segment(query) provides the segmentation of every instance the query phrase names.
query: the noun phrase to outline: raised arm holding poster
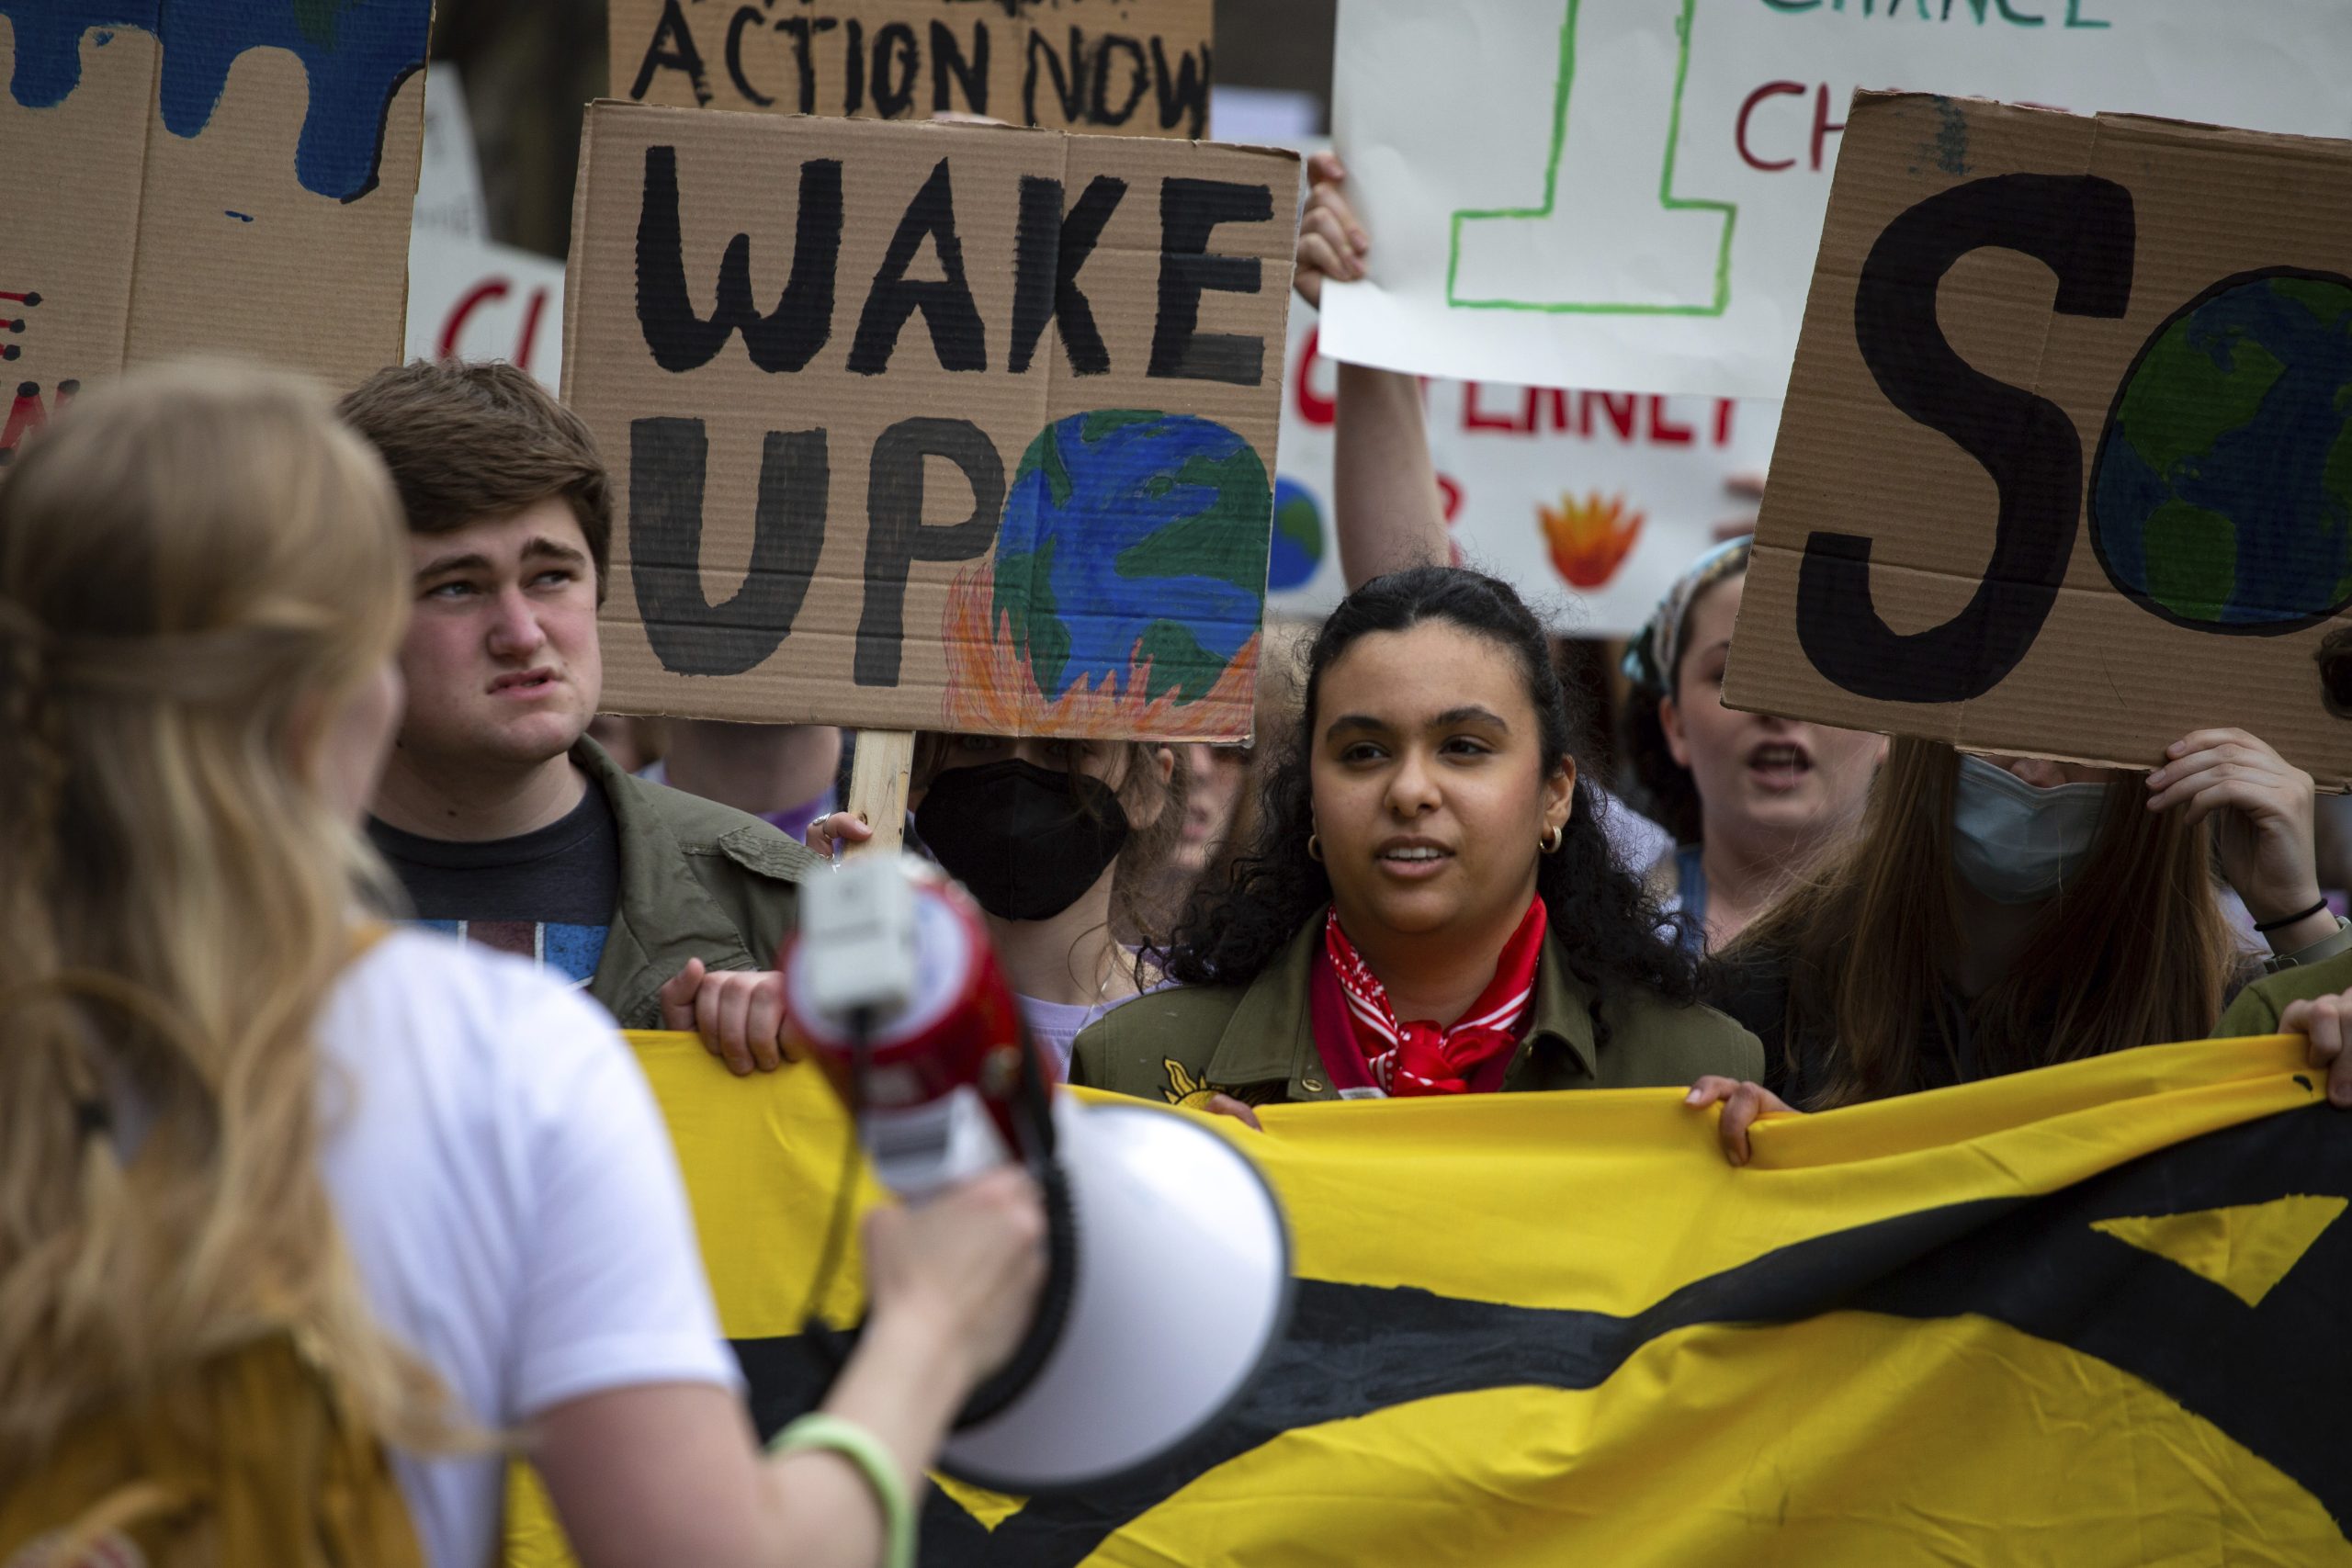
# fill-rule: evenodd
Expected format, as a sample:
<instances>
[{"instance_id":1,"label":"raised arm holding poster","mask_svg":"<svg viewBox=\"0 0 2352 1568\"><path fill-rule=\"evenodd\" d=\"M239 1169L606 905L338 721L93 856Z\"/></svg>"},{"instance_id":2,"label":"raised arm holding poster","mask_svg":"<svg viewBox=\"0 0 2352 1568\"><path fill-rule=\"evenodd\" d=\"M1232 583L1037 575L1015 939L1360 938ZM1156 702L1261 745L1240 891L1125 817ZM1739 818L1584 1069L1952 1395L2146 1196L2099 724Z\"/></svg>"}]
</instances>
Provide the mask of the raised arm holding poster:
<instances>
[{"instance_id":1,"label":"raised arm holding poster","mask_svg":"<svg viewBox=\"0 0 2352 1568\"><path fill-rule=\"evenodd\" d=\"M1298 163L1287 152L962 126L715 115L605 103L590 109L566 302L565 391L610 455L618 519L603 629L608 708L739 720L1108 738L1238 739L1249 732L1264 582Z\"/></svg>"},{"instance_id":2,"label":"raised arm holding poster","mask_svg":"<svg viewBox=\"0 0 2352 1568\"><path fill-rule=\"evenodd\" d=\"M2148 769L2177 738L2203 727L2235 726L2257 734L2328 789L2352 785L2352 145L2129 118L2087 118L1921 96L1862 95L1854 105L1729 668L1725 701L1740 708L1944 740L1960 747Z\"/></svg>"},{"instance_id":3,"label":"raised arm holding poster","mask_svg":"<svg viewBox=\"0 0 2352 1568\"><path fill-rule=\"evenodd\" d=\"M0 352L16 391L0 434L0 462L82 385L139 364L210 351L232 353L316 374L340 389L399 356L402 339L403 272L421 145L428 0L395 0L325 12L216 0L154 0L119 5L0 0L0 145L18 183L0 235Z\"/></svg>"},{"instance_id":4,"label":"raised arm holding poster","mask_svg":"<svg viewBox=\"0 0 2352 1568\"><path fill-rule=\"evenodd\" d=\"M1350 167L1351 197L1377 241L1367 282L1336 288L1325 302L1325 351L1345 360L1462 378L1777 399L1786 381L1851 91L1894 87L2101 111L2166 115L2299 134L2352 136L2352 30L2340 0L1343 0L1335 62L1334 141Z\"/></svg>"},{"instance_id":5,"label":"raised arm holding poster","mask_svg":"<svg viewBox=\"0 0 2352 1568\"><path fill-rule=\"evenodd\" d=\"M1194 139L1206 135L1212 59L1212 0L608 0L613 96L648 104L893 119L956 113L1043 128Z\"/></svg>"}]
</instances>

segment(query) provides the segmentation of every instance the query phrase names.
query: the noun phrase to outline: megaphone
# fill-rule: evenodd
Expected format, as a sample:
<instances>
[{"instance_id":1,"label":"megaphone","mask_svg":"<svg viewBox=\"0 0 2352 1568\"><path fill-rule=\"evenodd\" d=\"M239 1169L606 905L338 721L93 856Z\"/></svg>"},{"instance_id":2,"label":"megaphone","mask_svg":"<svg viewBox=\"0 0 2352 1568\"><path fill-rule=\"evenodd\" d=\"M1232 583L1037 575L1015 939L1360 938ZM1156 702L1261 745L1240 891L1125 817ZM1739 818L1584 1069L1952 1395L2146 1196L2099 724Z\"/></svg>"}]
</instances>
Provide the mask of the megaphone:
<instances>
[{"instance_id":1,"label":"megaphone","mask_svg":"<svg viewBox=\"0 0 2352 1568\"><path fill-rule=\"evenodd\" d=\"M869 853L803 885L800 931L784 957L788 1021L850 1105L876 1178L900 1196L916 1201L1011 1158L1030 1166L1046 1196L1050 1264L1037 1314L1012 1361L973 1396L942 1451L940 1468L959 1479L1024 1496L1098 1485L1162 1458L1216 1423L1238 1400L1287 1329L1292 1291L1289 1235L1278 1201L1254 1165L1231 1144L1182 1114L1140 1101L1085 1106L1057 1089L1052 1064L1035 1045L970 900L917 860Z\"/></svg>"}]
</instances>

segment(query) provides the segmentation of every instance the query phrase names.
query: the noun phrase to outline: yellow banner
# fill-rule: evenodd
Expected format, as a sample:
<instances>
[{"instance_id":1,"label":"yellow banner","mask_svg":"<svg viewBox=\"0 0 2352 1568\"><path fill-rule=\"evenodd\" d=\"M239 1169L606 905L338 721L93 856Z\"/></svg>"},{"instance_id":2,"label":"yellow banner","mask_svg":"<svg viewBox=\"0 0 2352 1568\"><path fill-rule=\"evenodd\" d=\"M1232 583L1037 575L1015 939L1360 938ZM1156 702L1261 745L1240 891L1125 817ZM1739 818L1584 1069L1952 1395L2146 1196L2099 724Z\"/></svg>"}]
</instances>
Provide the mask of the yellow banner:
<instances>
[{"instance_id":1,"label":"yellow banner","mask_svg":"<svg viewBox=\"0 0 2352 1568\"><path fill-rule=\"evenodd\" d=\"M1904 1563L2046 1563L2068 1568L2352 1563L2352 1347L2344 1326L2352 1292L2352 1122L2329 1110L2294 1038L2165 1046L1761 1127L1747 1168L1724 1163L1707 1114L1664 1089L1272 1107L1262 1134L1207 1119L1253 1156L1285 1201L1295 1235L1298 1301L1291 1335L1238 1412L1197 1446L1148 1473L1078 1499L1019 1501L950 1484L925 1506L926 1566L1417 1563L1877 1568ZM797 1337L848 1127L813 1069L736 1080L687 1035L632 1037L675 1136L722 1322L745 1363L763 1433L808 1407L823 1387L823 1362ZM513 1511L509 1561L535 1568L564 1560L543 1502L522 1488ZM858 1272L854 1248L824 1305L835 1323L855 1315Z\"/></svg>"}]
</instances>

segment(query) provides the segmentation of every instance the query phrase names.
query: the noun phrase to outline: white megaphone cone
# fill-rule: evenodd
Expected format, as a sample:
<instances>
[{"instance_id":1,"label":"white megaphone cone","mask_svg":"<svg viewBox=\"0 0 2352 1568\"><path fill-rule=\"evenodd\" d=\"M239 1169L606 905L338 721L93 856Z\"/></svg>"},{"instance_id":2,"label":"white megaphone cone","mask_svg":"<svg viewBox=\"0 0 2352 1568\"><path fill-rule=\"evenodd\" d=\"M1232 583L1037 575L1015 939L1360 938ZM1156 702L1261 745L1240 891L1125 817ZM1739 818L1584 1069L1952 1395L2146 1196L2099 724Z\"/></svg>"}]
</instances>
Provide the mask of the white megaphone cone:
<instances>
[{"instance_id":1,"label":"white megaphone cone","mask_svg":"<svg viewBox=\"0 0 2352 1568\"><path fill-rule=\"evenodd\" d=\"M1051 1220L1051 1269L1035 1324L1009 1367L978 1392L941 1454L944 1471L996 1490L1031 1495L1100 1483L1159 1459L1216 1422L1238 1399L1286 1329L1292 1287L1288 1235L1277 1200L1252 1163L1227 1140L1183 1115L1140 1101L1083 1106L1054 1088L1052 1068L1031 1042L977 916L961 895L908 862L869 854L805 886L800 935L785 959L789 1016L850 1103L878 1178L899 1195L917 1199L1012 1158L1038 1173Z\"/></svg>"}]
</instances>

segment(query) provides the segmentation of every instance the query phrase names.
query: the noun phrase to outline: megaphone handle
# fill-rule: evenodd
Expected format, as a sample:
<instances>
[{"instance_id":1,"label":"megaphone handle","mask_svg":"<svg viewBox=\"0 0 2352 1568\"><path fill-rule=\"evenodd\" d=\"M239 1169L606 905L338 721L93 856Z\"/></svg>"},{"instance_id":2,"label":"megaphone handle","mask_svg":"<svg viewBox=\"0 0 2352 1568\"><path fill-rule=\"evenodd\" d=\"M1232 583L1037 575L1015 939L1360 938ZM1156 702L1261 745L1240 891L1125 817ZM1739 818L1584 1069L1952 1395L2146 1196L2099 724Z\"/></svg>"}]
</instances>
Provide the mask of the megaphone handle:
<instances>
[{"instance_id":1,"label":"megaphone handle","mask_svg":"<svg viewBox=\"0 0 2352 1568\"><path fill-rule=\"evenodd\" d=\"M1039 1179L1048 1224L1048 1272L1030 1329L1006 1365L975 1390L953 1424L959 1431L985 1420L1009 1406L1039 1374L1067 1323L1076 1281L1076 1224L1066 1176L1058 1163L1050 1163ZM838 1375L862 1337L864 1323L838 1331L813 1314L804 1321L801 1336L831 1374Z\"/></svg>"},{"instance_id":2,"label":"megaphone handle","mask_svg":"<svg viewBox=\"0 0 2352 1568\"><path fill-rule=\"evenodd\" d=\"M1006 1365L975 1390L955 1422L957 1430L978 1423L1005 1408L1034 1381L1067 1323L1076 1279L1076 1224L1066 1176L1059 1163L1048 1163L1038 1179L1048 1225L1048 1276L1041 1288L1037 1312L1024 1338ZM838 1374L861 1338L864 1322L838 1331L813 1313L805 1319L800 1335L831 1372Z\"/></svg>"},{"instance_id":3,"label":"megaphone handle","mask_svg":"<svg viewBox=\"0 0 2352 1568\"><path fill-rule=\"evenodd\" d=\"M1057 1139L1051 1107L1052 1081L1044 1074L1039 1050L1024 1027L1018 1095L1023 1160L1038 1183L1047 1222L1048 1271L1029 1331L1006 1365L974 1391L954 1425L959 1430L982 1422L1010 1405L1039 1374L1067 1324L1077 1276L1078 1228L1065 1169L1055 1156ZM815 1314L813 1295L802 1336L837 1374L855 1344L863 1325L843 1333L832 1329ZM864 1105L866 1056L863 1044L867 1020L855 1020L861 1044L853 1060L854 1106Z\"/></svg>"},{"instance_id":4,"label":"megaphone handle","mask_svg":"<svg viewBox=\"0 0 2352 1568\"><path fill-rule=\"evenodd\" d=\"M953 1425L958 1431L978 1424L1007 1408L1039 1375L1066 1326L1076 1285L1079 1237L1066 1170L1057 1160L1034 1161L1047 1221L1048 1273L1041 1290L1036 1312L1027 1334L1006 1365L975 1390Z\"/></svg>"}]
</instances>

